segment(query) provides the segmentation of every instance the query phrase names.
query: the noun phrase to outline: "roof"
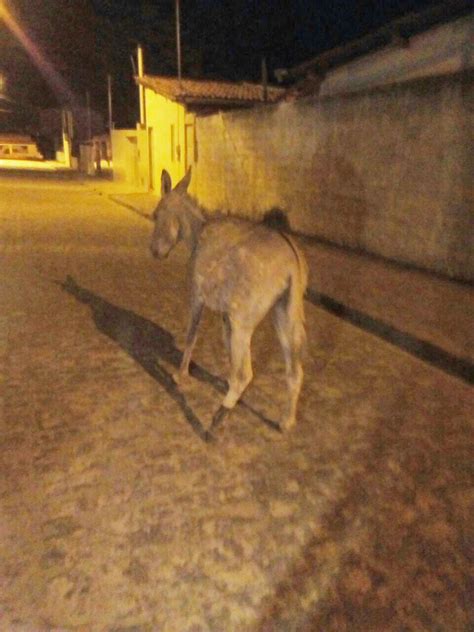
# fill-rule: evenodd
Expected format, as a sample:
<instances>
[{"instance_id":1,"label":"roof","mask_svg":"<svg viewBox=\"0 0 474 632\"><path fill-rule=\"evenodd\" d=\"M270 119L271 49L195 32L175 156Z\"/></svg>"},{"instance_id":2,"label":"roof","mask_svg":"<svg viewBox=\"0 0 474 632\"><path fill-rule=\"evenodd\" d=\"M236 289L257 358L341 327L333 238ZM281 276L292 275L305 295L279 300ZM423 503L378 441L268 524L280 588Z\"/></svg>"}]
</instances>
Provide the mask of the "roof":
<instances>
[{"instance_id":1,"label":"roof","mask_svg":"<svg viewBox=\"0 0 474 632\"><path fill-rule=\"evenodd\" d=\"M222 104L232 105L237 104L247 105L266 102L274 103L284 96L285 90L279 87L267 86L265 90L264 85L245 82L240 83L208 80L186 79L181 80L171 77L146 75L142 77L136 77L136 82L153 91L170 99L189 104L203 105Z\"/></svg>"},{"instance_id":2,"label":"roof","mask_svg":"<svg viewBox=\"0 0 474 632\"><path fill-rule=\"evenodd\" d=\"M279 80L295 80L308 75L322 78L327 71L334 67L345 64L355 58L391 44L407 45L409 38L413 35L428 29L438 23L445 22L472 11L472 3L468 0L447 0L442 3L416 13L411 13L395 20L363 37L357 39L324 52L311 59L291 68L275 70L275 74Z\"/></svg>"},{"instance_id":3,"label":"roof","mask_svg":"<svg viewBox=\"0 0 474 632\"><path fill-rule=\"evenodd\" d=\"M35 144L35 142L31 136L26 135L22 134L8 133L4 133L0 132L0 143L13 144Z\"/></svg>"}]
</instances>

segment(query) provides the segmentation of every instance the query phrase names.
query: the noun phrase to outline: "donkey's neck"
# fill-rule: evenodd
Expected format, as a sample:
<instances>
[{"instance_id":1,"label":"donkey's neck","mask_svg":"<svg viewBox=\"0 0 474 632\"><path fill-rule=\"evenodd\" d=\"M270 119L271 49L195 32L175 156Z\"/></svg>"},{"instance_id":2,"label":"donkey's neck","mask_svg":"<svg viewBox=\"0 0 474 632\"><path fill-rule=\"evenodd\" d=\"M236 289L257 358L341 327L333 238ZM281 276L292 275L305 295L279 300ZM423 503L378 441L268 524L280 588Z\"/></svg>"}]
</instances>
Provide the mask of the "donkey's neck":
<instances>
[{"instance_id":1,"label":"donkey's neck","mask_svg":"<svg viewBox=\"0 0 474 632\"><path fill-rule=\"evenodd\" d=\"M204 216L198 205L187 193L183 198L183 205L180 212L180 226L183 239L193 253L195 249L201 232L202 227L205 222Z\"/></svg>"}]
</instances>

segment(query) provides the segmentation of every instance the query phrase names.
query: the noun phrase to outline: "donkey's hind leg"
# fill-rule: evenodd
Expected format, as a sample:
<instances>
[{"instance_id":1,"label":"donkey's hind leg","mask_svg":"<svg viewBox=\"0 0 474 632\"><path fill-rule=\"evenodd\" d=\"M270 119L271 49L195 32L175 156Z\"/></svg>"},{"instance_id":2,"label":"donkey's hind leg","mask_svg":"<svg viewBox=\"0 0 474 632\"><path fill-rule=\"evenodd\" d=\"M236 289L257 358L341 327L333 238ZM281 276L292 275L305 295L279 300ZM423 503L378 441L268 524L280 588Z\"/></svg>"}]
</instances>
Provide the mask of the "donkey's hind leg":
<instances>
[{"instance_id":1,"label":"donkey's hind leg","mask_svg":"<svg viewBox=\"0 0 474 632\"><path fill-rule=\"evenodd\" d=\"M282 349L284 357L286 370L286 377L288 388L288 400L285 413L280 424L282 430L287 430L294 426L296 421L296 410L303 379L303 371L301 359L304 336L304 324L301 322L292 322L288 313L286 297L282 297L275 305L272 314L275 327Z\"/></svg>"},{"instance_id":2,"label":"donkey's hind leg","mask_svg":"<svg viewBox=\"0 0 474 632\"><path fill-rule=\"evenodd\" d=\"M192 301L191 312L188 328L186 339L186 344L179 370L174 376L176 381L178 382L189 375L189 366L193 349L197 338L197 331L204 305L202 302Z\"/></svg>"},{"instance_id":3,"label":"donkey's hind leg","mask_svg":"<svg viewBox=\"0 0 474 632\"><path fill-rule=\"evenodd\" d=\"M249 329L237 324L232 323L230 343L231 351L231 371L229 381L229 389L223 401L223 405L227 408L233 408L252 379L253 375L251 361L251 356L250 345L252 333Z\"/></svg>"},{"instance_id":4,"label":"donkey's hind leg","mask_svg":"<svg viewBox=\"0 0 474 632\"><path fill-rule=\"evenodd\" d=\"M217 427L221 422L228 411L233 408L252 379L253 375L251 363L251 355L250 346L252 331L233 322L231 327L230 344L231 368L228 391L220 407L213 418L211 430Z\"/></svg>"}]
</instances>

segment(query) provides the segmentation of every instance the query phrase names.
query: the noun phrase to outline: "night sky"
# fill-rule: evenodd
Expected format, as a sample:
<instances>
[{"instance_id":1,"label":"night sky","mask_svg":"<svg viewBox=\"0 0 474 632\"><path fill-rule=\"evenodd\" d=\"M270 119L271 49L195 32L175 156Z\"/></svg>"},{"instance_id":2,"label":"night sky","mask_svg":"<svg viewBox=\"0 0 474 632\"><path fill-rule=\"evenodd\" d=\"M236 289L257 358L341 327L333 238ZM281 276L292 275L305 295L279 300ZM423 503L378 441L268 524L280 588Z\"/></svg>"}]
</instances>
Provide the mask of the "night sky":
<instances>
[{"instance_id":1,"label":"night sky","mask_svg":"<svg viewBox=\"0 0 474 632\"><path fill-rule=\"evenodd\" d=\"M64 86L46 79L31 59L16 36L0 20L0 73L5 77L7 94L15 103L44 107L72 99L84 103L86 90L90 92L92 105L104 114L107 108L106 79L108 72L113 76L114 117L118 125L134 124L136 117L136 94L130 57L139 41L145 46L145 69L150 73L172 75L176 73L175 0L6 0L11 13L22 30L40 50L42 56L58 74ZM365 34L399 16L437 3L429 0L250 0L181 0L181 27L183 75L191 77L259 81L262 56L266 58L271 81L273 69L293 65L344 42Z\"/></svg>"}]
</instances>

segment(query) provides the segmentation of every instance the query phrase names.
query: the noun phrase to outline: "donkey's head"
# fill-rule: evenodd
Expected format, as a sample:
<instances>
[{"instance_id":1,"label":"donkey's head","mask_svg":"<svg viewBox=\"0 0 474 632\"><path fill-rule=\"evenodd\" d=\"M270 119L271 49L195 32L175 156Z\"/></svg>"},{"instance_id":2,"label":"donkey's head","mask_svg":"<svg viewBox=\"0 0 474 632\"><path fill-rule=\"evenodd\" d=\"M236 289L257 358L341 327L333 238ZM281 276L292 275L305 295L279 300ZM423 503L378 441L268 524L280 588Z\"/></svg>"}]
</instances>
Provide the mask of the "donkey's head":
<instances>
[{"instance_id":1,"label":"donkey's head","mask_svg":"<svg viewBox=\"0 0 474 632\"><path fill-rule=\"evenodd\" d=\"M170 174L165 170L162 171L161 180L161 198L153 214L153 219L155 223L151 244L151 249L153 256L163 258L167 256L171 250L183 236L182 216L187 196L187 190L191 177L191 168L189 168L186 174L173 190Z\"/></svg>"}]
</instances>

